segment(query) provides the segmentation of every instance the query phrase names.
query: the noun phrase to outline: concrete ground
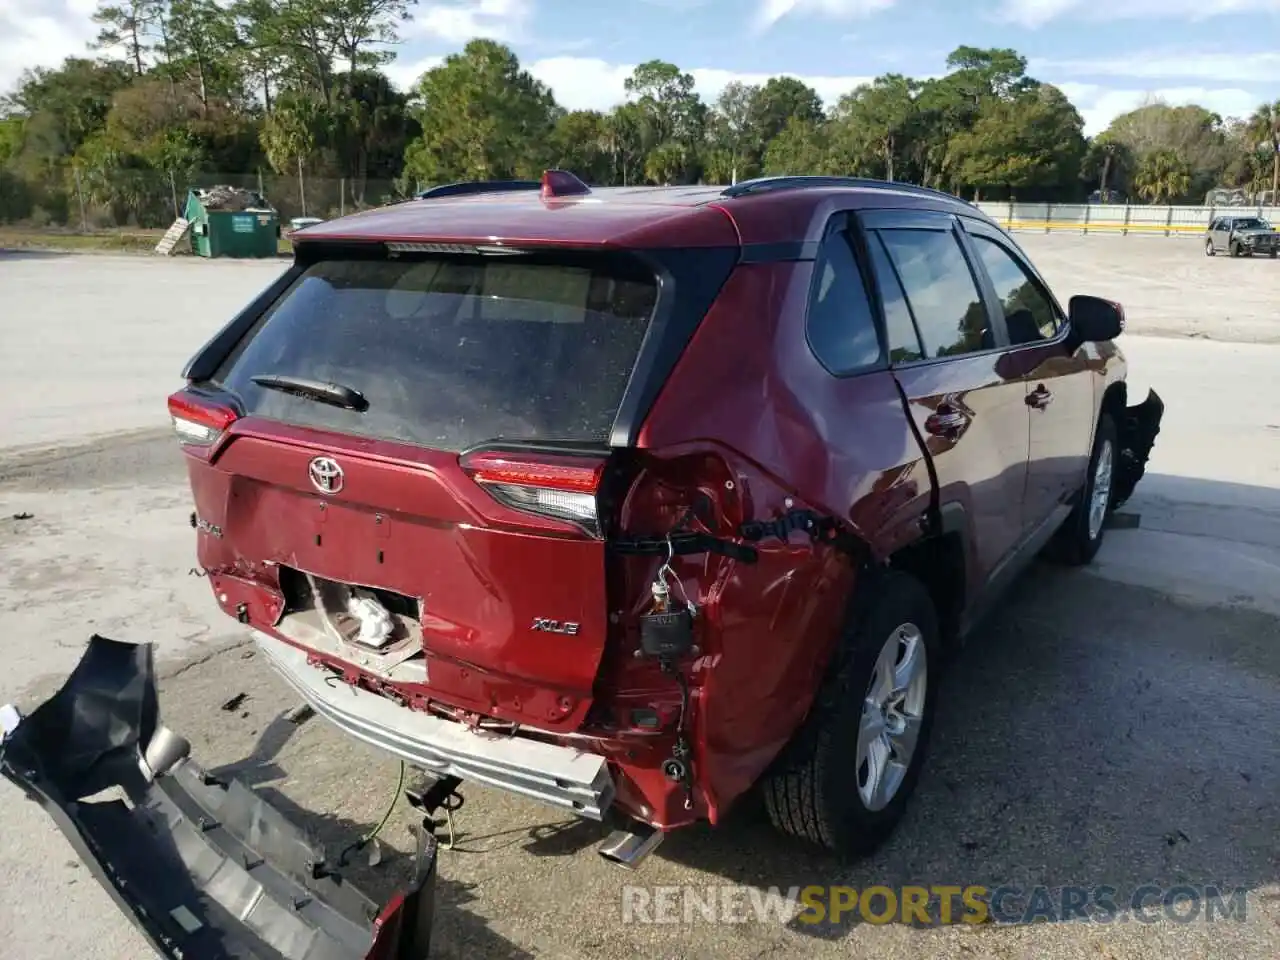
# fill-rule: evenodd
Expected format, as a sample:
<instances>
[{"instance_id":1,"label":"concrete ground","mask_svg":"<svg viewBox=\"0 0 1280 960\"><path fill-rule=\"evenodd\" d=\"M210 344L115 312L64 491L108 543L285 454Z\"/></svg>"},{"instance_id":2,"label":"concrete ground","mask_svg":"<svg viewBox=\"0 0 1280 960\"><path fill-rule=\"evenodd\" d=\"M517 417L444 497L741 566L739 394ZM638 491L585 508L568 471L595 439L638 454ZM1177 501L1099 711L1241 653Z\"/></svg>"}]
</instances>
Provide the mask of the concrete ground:
<instances>
[{"instance_id":1,"label":"concrete ground","mask_svg":"<svg viewBox=\"0 0 1280 960\"><path fill-rule=\"evenodd\" d=\"M1280 263L1205 258L1195 244L1157 239L1023 235L1019 238L1064 299L1077 291L1114 295L1129 307L1128 353L1135 381L1159 388L1169 407L1148 475L1124 513L1140 517L1138 527L1112 529L1095 566L1085 573L1041 565L1027 575L946 679L930 761L906 821L884 851L849 869L774 837L749 805L722 828L674 834L635 876L610 869L594 855L599 829L494 792L468 787L455 849L442 853L438 951L440 957L838 957L1147 958L1280 956L1280 645L1280 418L1264 399L1280 360L1271 326L1280 297ZM395 788L397 765L314 721L299 729L278 720L290 701L233 624L215 612L204 581L188 573L194 561L182 465L166 429L163 399L187 356L280 265L154 262L127 258L0 255L0 403L9 413L0 429L0 628L5 658L0 699L28 702L53 690L93 633L158 644L165 716L207 765L226 764L336 847L378 822ZM1241 886L1249 891L1246 922L1062 923L922 929L901 925L623 923L623 885L864 886L899 883L1115 886L1121 900L1142 883ZM132 960L149 953L41 812L0 786L0 932L6 957ZM380 897L404 879L409 817L402 804L385 832L387 860L356 877ZM248 696L234 712L220 706L241 692Z\"/></svg>"}]
</instances>

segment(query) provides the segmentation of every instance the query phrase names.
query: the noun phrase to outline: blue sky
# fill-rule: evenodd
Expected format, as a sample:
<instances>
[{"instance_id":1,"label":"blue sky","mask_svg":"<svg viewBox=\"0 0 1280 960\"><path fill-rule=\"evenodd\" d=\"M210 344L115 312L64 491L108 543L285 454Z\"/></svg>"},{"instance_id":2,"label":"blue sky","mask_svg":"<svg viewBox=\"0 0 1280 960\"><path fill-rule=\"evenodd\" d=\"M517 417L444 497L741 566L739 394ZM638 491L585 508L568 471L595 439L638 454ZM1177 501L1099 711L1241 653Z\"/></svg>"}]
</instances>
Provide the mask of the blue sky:
<instances>
[{"instance_id":1,"label":"blue sky","mask_svg":"<svg viewBox=\"0 0 1280 960\"><path fill-rule=\"evenodd\" d=\"M1060 85L1080 108L1090 133L1103 129L1112 117L1155 95L1174 103L1199 102L1226 115L1247 115L1260 101L1280 99L1280 0L626 0L424 0L416 5L390 73L403 87L474 35L488 36L510 43L530 70L547 83L566 107L606 109L623 99L623 81L635 64L654 58L666 59L693 73L702 96L710 101L732 79L757 82L783 72L809 81L830 102L869 77L891 71L923 76L945 73L945 55L957 45L1014 47L1029 58L1031 75ZM89 19L95 0L0 0L0 87L8 88L23 67L53 63L82 50L95 31Z\"/></svg>"}]
</instances>

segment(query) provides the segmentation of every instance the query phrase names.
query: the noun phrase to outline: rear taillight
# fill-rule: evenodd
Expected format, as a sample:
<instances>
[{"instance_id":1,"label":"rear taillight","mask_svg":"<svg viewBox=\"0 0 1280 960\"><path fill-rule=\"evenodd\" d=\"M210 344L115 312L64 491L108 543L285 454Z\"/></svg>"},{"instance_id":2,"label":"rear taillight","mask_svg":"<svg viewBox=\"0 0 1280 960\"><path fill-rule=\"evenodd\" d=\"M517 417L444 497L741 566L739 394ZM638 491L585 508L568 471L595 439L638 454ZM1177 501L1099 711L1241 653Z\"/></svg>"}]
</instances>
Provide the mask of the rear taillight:
<instances>
[{"instance_id":1,"label":"rear taillight","mask_svg":"<svg viewBox=\"0 0 1280 960\"><path fill-rule=\"evenodd\" d=\"M205 400L185 391L180 391L168 397L168 408L174 430L180 444L193 447L207 447L214 444L238 417L237 413L228 407Z\"/></svg>"},{"instance_id":2,"label":"rear taillight","mask_svg":"<svg viewBox=\"0 0 1280 960\"><path fill-rule=\"evenodd\" d=\"M463 469L496 500L516 510L572 523L594 536L600 536L600 523L597 497L606 462L602 459L543 455L532 457L509 453L483 452L463 457Z\"/></svg>"}]
</instances>

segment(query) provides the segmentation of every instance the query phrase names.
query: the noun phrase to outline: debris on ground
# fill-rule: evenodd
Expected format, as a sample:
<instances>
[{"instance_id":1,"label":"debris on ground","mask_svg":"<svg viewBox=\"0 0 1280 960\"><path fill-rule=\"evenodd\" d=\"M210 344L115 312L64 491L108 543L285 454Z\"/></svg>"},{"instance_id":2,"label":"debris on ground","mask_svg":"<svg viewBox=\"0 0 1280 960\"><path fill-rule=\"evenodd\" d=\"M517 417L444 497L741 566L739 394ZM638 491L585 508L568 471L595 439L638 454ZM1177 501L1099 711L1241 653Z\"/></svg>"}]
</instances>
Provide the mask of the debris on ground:
<instances>
[{"instance_id":1,"label":"debris on ground","mask_svg":"<svg viewBox=\"0 0 1280 960\"><path fill-rule=\"evenodd\" d=\"M295 725L300 725L310 719L315 714L313 709L308 703L301 703L285 714L285 719L289 722Z\"/></svg>"},{"instance_id":2,"label":"debris on ground","mask_svg":"<svg viewBox=\"0 0 1280 960\"><path fill-rule=\"evenodd\" d=\"M241 692L230 698L221 705L221 709L226 712L232 712L239 708L248 698L248 693Z\"/></svg>"}]
</instances>

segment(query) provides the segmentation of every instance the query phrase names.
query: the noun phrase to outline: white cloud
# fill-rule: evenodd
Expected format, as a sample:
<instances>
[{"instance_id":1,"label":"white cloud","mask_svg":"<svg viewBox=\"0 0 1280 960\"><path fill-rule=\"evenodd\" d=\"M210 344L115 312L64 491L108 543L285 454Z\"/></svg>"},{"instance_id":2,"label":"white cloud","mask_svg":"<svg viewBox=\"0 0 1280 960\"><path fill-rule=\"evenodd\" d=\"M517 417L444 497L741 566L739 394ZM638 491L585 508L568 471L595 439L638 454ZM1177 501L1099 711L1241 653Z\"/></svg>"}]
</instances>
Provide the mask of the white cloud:
<instances>
[{"instance_id":1,"label":"white cloud","mask_svg":"<svg viewBox=\"0 0 1280 960\"><path fill-rule=\"evenodd\" d=\"M533 61L527 65L528 71L550 87L559 103L569 109L590 109L607 110L625 99L624 80L632 75L634 64L614 64L598 58L559 56Z\"/></svg>"},{"instance_id":2,"label":"white cloud","mask_svg":"<svg viewBox=\"0 0 1280 960\"><path fill-rule=\"evenodd\" d=\"M0 93L10 93L26 68L39 65L54 66L69 56L91 56L86 45L97 36L98 29L90 19L98 4L93 0L0 0Z\"/></svg>"},{"instance_id":3,"label":"white cloud","mask_svg":"<svg viewBox=\"0 0 1280 960\"><path fill-rule=\"evenodd\" d=\"M761 86L772 77L782 75L791 76L803 82L814 89L828 106L833 106L840 97L862 84L871 82L873 76L785 74L767 73L741 73L720 69L705 68L690 70L696 81L696 88L706 102L712 103L729 83L734 81Z\"/></svg>"},{"instance_id":4,"label":"white cloud","mask_svg":"<svg viewBox=\"0 0 1280 960\"><path fill-rule=\"evenodd\" d=\"M1226 117L1248 116L1258 104L1257 95L1246 90L1235 88L1192 86L1145 89L1115 89L1087 83L1064 82L1056 84L1079 109L1085 121L1085 134L1095 135L1106 129L1114 118L1154 99L1162 101L1174 106L1197 104Z\"/></svg>"},{"instance_id":5,"label":"white cloud","mask_svg":"<svg viewBox=\"0 0 1280 960\"><path fill-rule=\"evenodd\" d=\"M1155 20L1182 20L1196 23L1224 15L1235 14L1280 12L1280 0L1116 0L1100 3L1095 0L1003 0L1000 10L1000 18L1033 30L1066 16L1077 21L1107 21L1127 19Z\"/></svg>"},{"instance_id":6,"label":"white cloud","mask_svg":"<svg viewBox=\"0 0 1280 960\"><path fill-rule=\"evenodd\" d=\"M394 85L401 90L409 91L416 87L418 79L426 72L442 64L445 58L441 56L430 56L413 60L398 58L385 66L383 70Z\"/></svg>"},{"instance_id":7,"label":"white cloud","mask_svg":"<svg viewBox=\"0 0 1280 960\"><path fill-rule=\"evenodd\" d=\"M525 65L528 71L551 88L560 104L569 109L590 109L606 111L626 100L625 80L633 74L636 64L614 63L598 58L559 56L531 61ZM706 103L712 103L730 82L737 81L749 84L762 84L777 74L741 72L712 68L695 68L689 71L694 77L696 90ZM789 74L796 77L815 89L828 105L833 105L841 95L870 80L870 76L832 76ZM424 71L443 62L439 56L401 64L398 60L386 69L393 82L405 90L413 86Z\"/></svg>"},{"instance_id":8,"label":"white cloud","mask_svg":"<svg viewBox=\"0 0 1280 960\"><path fill-rule=\"evenodd\" d=\"M414 10L414 18L406 25L405 34L428 37L459 46L476 37L482 37L509 43L522 39L533 14L533 0L448 0L448 2L429 2L421 4Z\"/></svg>"},{"instance_id":9,"label":"white cloud","mask_svg":"<svg viewBox=\"0 0 1280 960\"><path fill-rule=\"evenodd\" d=\"M1163 51L1136 51L1124 57L1067 59L1047 59L1030 62L1029 71L1034 76L1120 77L1146 79L1188 79L1256 84L1264 80L1269 81L1280 73L1280 51L1257 52L1241 51L1227 52Z\"/></svg>"},{"instance_id":10,"label":"white cloud","mask_svg":"<svg viewBox=\"0 0 1280 960\"><path fill-rule=\"evenodd\" d=\"M530 72L551 87L559 103L570 109L593 109L606 111L625 100L624 82L633 72L635 64L615 64L594 58L558 57L535 61L529 65ZM735 81L750 84L761 84L780 74L743 72L713 68L694 68L688 71L695 79L695 89L706 103L713 103L728 84ZM797 78L815 89L827 104L831 105L843 94L872 78L861 76L829 76L786 74Z\"/></svg>"},{"instance_id":11,"label":"white cloud","mask_svg":"<svg viewBox=\"0 0 1280 960\"><path fill-rule=\"evenodd\" d=\"M869 16L894 6L897 0L759 0L754 24L758 31L766 31L783 18L793 14L813 14L839 19L850 19Z\"/></svg>"}]
</instances>

